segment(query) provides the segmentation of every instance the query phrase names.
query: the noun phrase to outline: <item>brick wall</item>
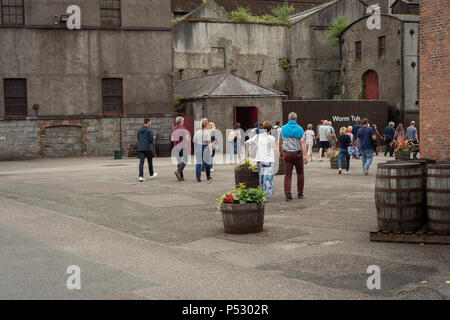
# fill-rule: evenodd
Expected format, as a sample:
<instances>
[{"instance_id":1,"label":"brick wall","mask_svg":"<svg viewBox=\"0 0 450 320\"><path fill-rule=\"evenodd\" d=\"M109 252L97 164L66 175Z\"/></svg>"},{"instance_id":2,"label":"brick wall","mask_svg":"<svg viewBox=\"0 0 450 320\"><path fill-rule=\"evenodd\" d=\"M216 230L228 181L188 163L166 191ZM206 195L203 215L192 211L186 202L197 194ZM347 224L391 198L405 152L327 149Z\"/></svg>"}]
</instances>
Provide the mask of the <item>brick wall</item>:
<instances>
[{"instance_id":1,"label":"brick wall","mask_svg":"<svg viewBox=\"0 0 450 320\"><path fill-rule=\"evenodd\" d=\"M450 156L450 40L450 26L449 22L450 12L450 0L427 0L420 2L420 18L421 22L420 43L420 91L421 153L422 157L438 159L444 159Z\"/></svg>"}]
</instances>

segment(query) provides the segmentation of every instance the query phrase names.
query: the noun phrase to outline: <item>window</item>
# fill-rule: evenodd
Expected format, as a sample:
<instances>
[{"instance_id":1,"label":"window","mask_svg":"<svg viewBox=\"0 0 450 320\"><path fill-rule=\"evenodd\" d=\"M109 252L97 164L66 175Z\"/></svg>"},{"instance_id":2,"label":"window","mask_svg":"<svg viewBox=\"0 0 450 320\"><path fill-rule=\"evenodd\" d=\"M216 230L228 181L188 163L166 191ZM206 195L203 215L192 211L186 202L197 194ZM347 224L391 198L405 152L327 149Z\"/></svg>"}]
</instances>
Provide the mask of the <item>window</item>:
<instances>
[{"instance_id":1,"label":"window","mask_svg":"<svg viewBox=\"0 0 450 320\"><path fill-rule=\"evenodd\" d=\"M1 0L2 8L2 25L24 25L24 0Z\"/></svg>"},{"instance_id":2,"label":"window","mask_svg":"<svg viewBox=\"0 0 450 320\"><path fill-rule=\"evenodd\" d=\"M5 110L5 116L27 116L27 92L26 79L4 79L4 88Z\"/></svg>"},{"instance_id":3,"label":"window","mask_svg":"<svg viewBox=\"0 0 450 320\"><path fill-rule=\"evenodd\" d=\"M108 79L102 79L103 114L123 114L123 94L122 79L106 78Z\"/></svg>"},{"instance_id":4,"label":"window","mask_svg":"<svg viewBox=\"0 0 450 320\"><path fill-rule=\"evenodd\" d=\"M355 60L356 62L360 62L361 61L362 49L361 41L357 41L356 43L355 41Z\"/></svg>"},{"instance_id":5,"label":"window","mask_svg":"<svg viewBox=\"0 0 450 320\"><path fill-rule=\"evenodd\" d=\"M385 36L382 36L378 38L378 57L380 58L385 56Z\"/></svg>"},{"instance_id":6,"label":"window","mask_svg":"<svg viewBox=\"0 0 450 320\"><path fill-rule=\"evenodd\" d=\"M120 27L121 25L121 13L120 4L121 6L120 0L100 0L100 14L101 26L110 27Z\"/></svg>"}]
</instances>

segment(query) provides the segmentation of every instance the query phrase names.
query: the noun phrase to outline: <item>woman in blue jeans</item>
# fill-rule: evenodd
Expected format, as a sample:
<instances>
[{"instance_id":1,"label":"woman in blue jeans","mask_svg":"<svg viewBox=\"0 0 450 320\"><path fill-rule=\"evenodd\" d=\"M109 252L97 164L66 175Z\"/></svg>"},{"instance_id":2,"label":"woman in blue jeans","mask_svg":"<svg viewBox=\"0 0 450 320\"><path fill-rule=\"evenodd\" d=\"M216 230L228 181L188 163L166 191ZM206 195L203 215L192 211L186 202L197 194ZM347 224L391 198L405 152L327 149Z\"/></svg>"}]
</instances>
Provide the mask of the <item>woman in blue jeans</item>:
<instances>
[{"instance_id":1,"label":"woman in blue jeans","mask_svg":"<svg viewBox=\"0 0 450 320\"><path fill-rule=\"evenodd\" d=\"M345 156L346 162L346 173L350 175L349 167L350 169L350 158L351 158L348 152L348 147L351 146L351 139L350 135L348 135L346 127L342 127L340 130L340 135L338 139L340 146L338 165L339 169L339 174L343 173L342 172L342 160Z\"/></svg>"},{"instance_id":2,"label":"woman in blue jeans","mask_svg":"<svg viewBox=\"0 0 450 320\"><path fill-rule=\"evenodd\" d=\"M202 129L197 131L193 137L195 158L196 158L196 178L198 182L201 182L202 165L206 171L207 181L212 179L210 172L210 161L212 153L211 136L209 130L207 129L208 121L206 118L201 119Z\"/></svg>"}]
</instances>

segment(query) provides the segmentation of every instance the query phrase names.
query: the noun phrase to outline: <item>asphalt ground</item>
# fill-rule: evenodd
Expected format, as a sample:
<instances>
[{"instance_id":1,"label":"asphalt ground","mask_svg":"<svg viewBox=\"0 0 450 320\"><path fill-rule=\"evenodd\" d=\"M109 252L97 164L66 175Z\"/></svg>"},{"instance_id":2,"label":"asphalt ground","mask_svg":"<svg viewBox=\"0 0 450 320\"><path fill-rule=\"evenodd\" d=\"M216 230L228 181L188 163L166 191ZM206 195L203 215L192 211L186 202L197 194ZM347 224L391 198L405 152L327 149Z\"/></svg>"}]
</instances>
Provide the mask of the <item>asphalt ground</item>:
<instances>
[{"instance_id":1,"label":"asphalt ground","mask_svg":"<svg viewBox=\"0 0 450 320\"><path fill-rule=\"evenodd\" d=\"M369 242L369 232L376 229L374 194L376 164L387 160L382 156L377 156L368 177L363 175L360 160L351 160L351 175L338 174L327 161L307 163L305 170L305 198L286 202L283 193L283 176L275 176L275 193L266 205L264 231L258 234L240 235L225 234L220 214L216 212L217 197L234 187L234 170L232 165L216 164L212 181L196 183L194 165L188 165L185 172L186 181L179 183L174 174L175 167L169 159L157 158L154 162L157 179L138 182L138 159L113 160L109 158L49 159L0 163L0 299L450 299L450 251L448 245L437 245ZM367 268L373 264L381 269L381 290L367 289ZM79 266L81 290L67 289L67 268L72 265Z\"/></svg>"}]
</instances>

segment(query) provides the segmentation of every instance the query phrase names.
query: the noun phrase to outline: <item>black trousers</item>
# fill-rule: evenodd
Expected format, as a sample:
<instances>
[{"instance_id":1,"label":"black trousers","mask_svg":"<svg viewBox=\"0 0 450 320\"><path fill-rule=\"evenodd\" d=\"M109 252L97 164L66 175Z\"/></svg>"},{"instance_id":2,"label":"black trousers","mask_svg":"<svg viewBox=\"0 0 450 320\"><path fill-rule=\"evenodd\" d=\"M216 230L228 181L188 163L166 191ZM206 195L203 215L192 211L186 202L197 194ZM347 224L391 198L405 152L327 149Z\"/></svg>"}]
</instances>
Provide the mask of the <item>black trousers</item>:
<instances>
[{"instance_id":1,"label":"black trousers","mask_svg":"<svg viewBox=\"0 0 450 320\"><path fill-rule=\"evenodd\" d=\"M386 140L386 144L385 155L385 157L388 152L391 157L393 156L394 148L391 144L393 140L394 139L391 139L387 138Z\"/></svg>"},{"instance_id":2,"label":"black trousers","mask_svg":"<svg viewBox=\"0 0 450 320\"><path fill-rule=\"evenodd\" d=\"M153 151L139 151L139 157L140 161L139 166L139 177L143 177L144 175L144 166L145 160L147 157L148 163L150 176L153 176L154 172L153 171L153 165L152 161L153 157Z\"/></svg>"}]
</instances>

